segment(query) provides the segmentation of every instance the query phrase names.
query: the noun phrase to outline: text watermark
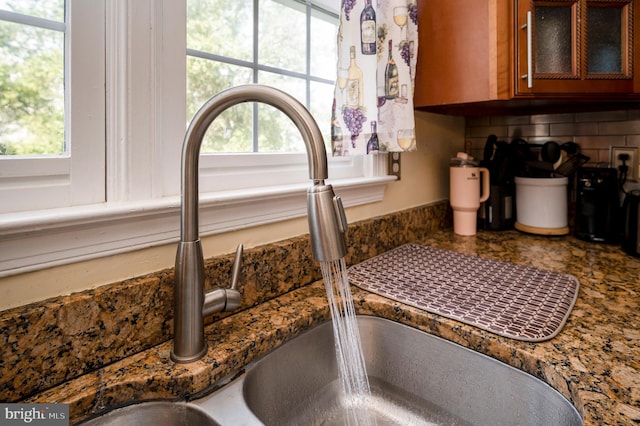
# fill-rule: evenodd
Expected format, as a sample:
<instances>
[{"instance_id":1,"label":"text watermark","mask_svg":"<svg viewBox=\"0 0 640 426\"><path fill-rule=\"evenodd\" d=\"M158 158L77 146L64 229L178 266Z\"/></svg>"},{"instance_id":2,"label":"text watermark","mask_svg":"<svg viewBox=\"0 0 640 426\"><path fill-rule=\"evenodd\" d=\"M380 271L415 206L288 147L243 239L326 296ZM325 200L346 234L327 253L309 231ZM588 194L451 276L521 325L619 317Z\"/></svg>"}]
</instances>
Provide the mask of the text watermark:
<instances>
[{"instance_id":1,"label":"text watermark","mask_svg":"<svg viewBox=\"0 0 640 426\"><path fill-rule=\"evenodd\" d=\"M68 404L29 404L7 403L0 403L0 426L34 425L37 426L69 426L69 408Z\"/></svg>"}]
</instances>

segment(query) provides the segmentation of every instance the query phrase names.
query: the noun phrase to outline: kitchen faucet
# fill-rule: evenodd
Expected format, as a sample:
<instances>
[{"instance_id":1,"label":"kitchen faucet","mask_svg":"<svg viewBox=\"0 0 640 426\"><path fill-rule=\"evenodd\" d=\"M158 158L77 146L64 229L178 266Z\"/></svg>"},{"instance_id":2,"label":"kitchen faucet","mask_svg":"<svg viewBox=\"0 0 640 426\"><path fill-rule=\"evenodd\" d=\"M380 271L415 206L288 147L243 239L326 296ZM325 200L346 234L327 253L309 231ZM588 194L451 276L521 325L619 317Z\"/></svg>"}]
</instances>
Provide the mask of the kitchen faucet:
<instances>
[{"instance_id":1,"label":"kitchen faucet","mask_svg":"<svg viewBox=\"0 0 640 426\"><path fill-rule=\"evenodd\" d=\"M346 256L345 235L347 224L341 199L333 193L332 186L323 182L328 176L326 152L321 132L309 111L293 97L275 88L256 84L249 84L231 88L219 93L207 101L194 116L186 132L182 150L181 187L181 237L176 254L174 298L174 341L171 356L172 360L179 363L193 362L203 357L207 350L207 344L204 337L204 317L217 312L236 310L240 304L240 294L236 288L241 269L242 245L238 247L234 263L231 288L218 288L204 293L204 260L199 235L198 210L199 204L198 181L198 167L201 144L208 127L222 112L230 107L243 102L261 102L277 108L292 120L300 132L306 147L310 178L314 184L307 191L308 221L313 255L318 262L331 262Z\"/></svg>"}]
</instances>

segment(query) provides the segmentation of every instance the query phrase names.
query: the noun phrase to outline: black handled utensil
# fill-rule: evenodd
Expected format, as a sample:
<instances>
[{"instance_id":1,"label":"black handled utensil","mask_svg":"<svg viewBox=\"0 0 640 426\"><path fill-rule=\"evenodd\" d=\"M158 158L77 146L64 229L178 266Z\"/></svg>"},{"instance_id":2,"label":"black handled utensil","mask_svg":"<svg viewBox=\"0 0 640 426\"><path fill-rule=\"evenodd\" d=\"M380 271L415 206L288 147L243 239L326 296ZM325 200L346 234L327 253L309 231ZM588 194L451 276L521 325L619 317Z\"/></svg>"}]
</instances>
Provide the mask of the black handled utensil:
<instances>
[{"instance_id":1,"label":"black handled utensil","mask_svg":"<svg viewBox=\"0 0 640 426\"><path fill-rule=\"evenodd\" d=\"M555 164L559 160L561 156L561 152L560 145L553 141L549 141L544 143L541 149L541 157L543 161L548 163Z\"/></svg>"},{"instance_id":2,"label":"black handled utensil","mask_svg":"<svg viewBox=\"0 0 640 426\"><path fill-rule=\"evenodd\" d=\"M557 167L554 173L557 175L568 177L577 171L578 167L579 168L590 160L590 157L580 153L576 153L570 157L564 162Z\"/></svg>"}]
</instances>

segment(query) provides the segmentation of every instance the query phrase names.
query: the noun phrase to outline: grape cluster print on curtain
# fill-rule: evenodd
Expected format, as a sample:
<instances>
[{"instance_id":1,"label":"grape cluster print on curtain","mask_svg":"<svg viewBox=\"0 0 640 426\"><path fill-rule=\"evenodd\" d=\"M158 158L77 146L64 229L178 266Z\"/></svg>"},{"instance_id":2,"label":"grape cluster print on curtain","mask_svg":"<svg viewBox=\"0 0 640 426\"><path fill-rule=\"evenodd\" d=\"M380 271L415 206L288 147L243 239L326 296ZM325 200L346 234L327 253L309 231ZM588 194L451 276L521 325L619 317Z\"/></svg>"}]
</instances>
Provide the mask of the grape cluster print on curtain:
<instances>
[{"instance_id":1,"label":"grape cluster print on curtain","mask_svg":"<svg viewBox=\"0 0 640 426\"><path fill-rule=\"evenodd\" d=\"M338 38L337 74L332 115L332 151L334 156L356 155L366 153L400 151L412 151L416 149L413 102L414 82L418 45L417 0L342 0Z\"/></svg>"}]
</instances>

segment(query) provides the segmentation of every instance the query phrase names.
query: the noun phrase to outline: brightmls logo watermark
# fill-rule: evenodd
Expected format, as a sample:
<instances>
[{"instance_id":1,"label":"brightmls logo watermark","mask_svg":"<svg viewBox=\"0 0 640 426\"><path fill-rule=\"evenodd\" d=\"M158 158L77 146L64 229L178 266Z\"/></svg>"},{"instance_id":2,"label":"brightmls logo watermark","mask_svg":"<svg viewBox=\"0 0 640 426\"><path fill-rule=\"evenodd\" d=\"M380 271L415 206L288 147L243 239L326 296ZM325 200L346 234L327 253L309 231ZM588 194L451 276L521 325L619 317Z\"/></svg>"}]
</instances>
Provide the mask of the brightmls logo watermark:
<instances>
[{"instance_id":1,"label":"brightmls logo watermark","mask_svg":"<svg viewBox=\"0 0 640 426\"><path fill-rule=\"evenodd\" d=\"M69 426L69 406L66 404L6 404L0 403L0 426L34 425L39 426Z\"/></svg>"}]
</instances>

